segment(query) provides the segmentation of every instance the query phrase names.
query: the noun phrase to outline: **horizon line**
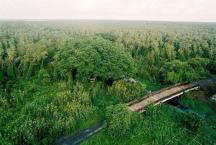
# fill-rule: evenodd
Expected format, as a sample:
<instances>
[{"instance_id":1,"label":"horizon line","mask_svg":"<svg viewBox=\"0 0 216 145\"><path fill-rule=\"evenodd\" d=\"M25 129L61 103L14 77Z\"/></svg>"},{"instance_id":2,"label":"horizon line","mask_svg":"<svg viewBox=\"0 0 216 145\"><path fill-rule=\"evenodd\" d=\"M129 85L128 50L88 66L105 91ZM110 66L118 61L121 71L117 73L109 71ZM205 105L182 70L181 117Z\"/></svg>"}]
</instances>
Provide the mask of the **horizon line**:
<instances>
[{"instance_id":1,"label":"horizon line","mask_svg":"<svg viewBox=\"0 0 216 145\"><path fill-rule=\"evenodd\" d=\"M207 21L191 20L192 21L188 20L156 20L134 19L108 19L92 18L0 18L0 21L59 21L63 20L68 21L72 20L77 21L137 21L154 22L175 22L192 23L216 23L216 21Z\"/></svg>"}]
</instances>

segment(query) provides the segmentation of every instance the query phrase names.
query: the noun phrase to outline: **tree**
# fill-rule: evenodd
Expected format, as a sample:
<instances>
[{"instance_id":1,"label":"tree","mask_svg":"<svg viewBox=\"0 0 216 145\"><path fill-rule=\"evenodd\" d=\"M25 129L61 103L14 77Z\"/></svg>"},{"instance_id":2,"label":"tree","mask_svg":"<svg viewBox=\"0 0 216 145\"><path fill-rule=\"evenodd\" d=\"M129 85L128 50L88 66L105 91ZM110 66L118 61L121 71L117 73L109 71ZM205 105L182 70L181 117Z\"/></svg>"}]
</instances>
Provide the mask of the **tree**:
<instances>
[{"instance_id":1,"label":"tree","mask_svg":"<svg viewBox=\"0 0 216 145\"><path fill-rule=\"evenodd\" d=\"M161 71L162 80L165 82L169 83L173 83L173 84L184 81L183 75L185 71L188 67L186 62L182 62L178 60L176 60L169 62L165 63L164 67L162 67L160 71Z\"/></svg>"},{"instance_id":2,"label":"tree","mask_svg":"<svg viewBox=\"0 0 216 145\"><path fill-rule=\"evenodd\" d=\"M109 40L113 42L115 42L117 39L117 35L116 37L113 33L109 32L106 32L108 33L100 33L96 34L107 40Z\"/></svg>"},{"instance_id":3,"label":"tree","mask_svg":"<svg viewBox=\"0 0 216 145\"><path fill-rule=\"evenodd\" d=\"M160 74L163 82L173 84L181 82L192 81L203 78L206 76L208 76L208 72L205 70L208 60L206 59L200 58L196 57L198 58L193 58L187 61L173 60L175 61L167 62L165 63L164 67L162 67L160 71L162 73Z\"/></svg>"},{"instance_id":4,"label":"tree","mask_svg":"<svg viewBox=\"0 0 216 145\"><path fill-rule=\"evenodd\" d=\"M1 57L0 61L1 67L0 72L1 72L0 76L0 80L3 87L4 88L5 88L9 78L8 79L7 68L7 63L6 63L8 56L7 51L7 47L4 41L1 42L0 55L0 59Z\"/></svg>"},{"instance_id":5,"label":"tree","mask_svg":"<svg viewBox=\"0 0 216 145\"><path fill-rule=\"evenodd\" d=\"M126 52L121 48L109 41L101 38L88 38L79 40L71 41L66 44L65 48L56 55L57 67L57 71L60 76L64 76L69 73L74 76L73 72L76 72L75 77L81 80L87 80L93 77L106 81L109 80L114 80L127 77L132 76L135 70L134 63L132 57Z\"/></svg>"}]
</instances>

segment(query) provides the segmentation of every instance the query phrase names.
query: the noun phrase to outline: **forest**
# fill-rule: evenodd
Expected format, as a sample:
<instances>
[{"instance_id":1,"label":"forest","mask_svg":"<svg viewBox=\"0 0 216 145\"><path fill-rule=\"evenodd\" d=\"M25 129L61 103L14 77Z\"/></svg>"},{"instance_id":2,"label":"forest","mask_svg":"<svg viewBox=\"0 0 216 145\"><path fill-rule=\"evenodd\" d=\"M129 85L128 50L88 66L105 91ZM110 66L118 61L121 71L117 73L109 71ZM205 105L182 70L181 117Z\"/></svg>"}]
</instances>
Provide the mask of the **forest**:
<instances>
[{"instance_id":1,"label":"forest","mask_svg":"<svg viewBox=\"0 0 216 145\"><path fill-rule=\"evenodd\" d=\"M194 145L216 145L216 102L210 98L216 91L216 85L210 89L197 91L186 94L178 100L178 103L193 110L193 113L183 113L166 103L159 106L148 106L145 115L128 111L126 103L142 97L152 92L171 85L216 77L216 23L157 22L143 21L109 21L83 20L65 21L56 20L52 21L0 21L0 145L46 145L55 144L59 138L77 133L93 125L106 120L108 124L101 132L82 143L84 145L139 145L143 144L160 145L183 145L187 144Z\"/></svg>"}]
</instances>

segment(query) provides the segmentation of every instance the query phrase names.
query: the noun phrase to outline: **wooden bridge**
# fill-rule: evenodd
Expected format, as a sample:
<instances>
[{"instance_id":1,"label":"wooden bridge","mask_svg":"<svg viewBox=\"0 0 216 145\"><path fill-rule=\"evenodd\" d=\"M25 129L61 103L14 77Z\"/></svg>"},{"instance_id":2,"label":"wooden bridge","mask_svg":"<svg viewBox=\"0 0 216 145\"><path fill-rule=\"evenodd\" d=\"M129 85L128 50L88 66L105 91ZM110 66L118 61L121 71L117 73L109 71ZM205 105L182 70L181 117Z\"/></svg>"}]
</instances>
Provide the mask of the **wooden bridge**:
<instances>
[{"instance_id":1,"label":"wooden bridge","mask_svg":"<svg viewBox=\"0 0 216 145\"><path fill-rule=\"evenodd\" d=\"M201 86L205 86L205 84L210 84L215 82L214 78L209 80L204 80L198 81L194 83L189 83L179 84L166 88L163 89L159 91L153 93L147 96L144 96L142 99L133 101L129 103L128 102L128 106L131 111L138 112L143 112L145 107L150 104L157 105L179 96L183 94L184 93L194 90L198 90Z\"/></svg>"}]
</instances>

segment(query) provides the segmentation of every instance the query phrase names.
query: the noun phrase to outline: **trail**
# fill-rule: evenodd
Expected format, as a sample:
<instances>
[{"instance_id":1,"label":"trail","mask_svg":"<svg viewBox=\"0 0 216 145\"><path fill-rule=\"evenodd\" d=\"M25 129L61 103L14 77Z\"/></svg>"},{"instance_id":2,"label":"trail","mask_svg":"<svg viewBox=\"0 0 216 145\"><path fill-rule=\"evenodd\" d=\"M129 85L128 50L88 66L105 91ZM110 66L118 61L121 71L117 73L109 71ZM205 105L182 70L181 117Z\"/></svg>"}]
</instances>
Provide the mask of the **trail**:
<instances>
[{"instance_id":1,"label":"trail","mask_svg":"<svg viewBox=\"0 0 216 145\"><path fill-rule=\"evenodd\" d=\"M101 123L100 123L93 126L83 131L72 136L69 136L61 138L59 141L57 141L56 145L77 145L79 144L86 139L91 136L97 133L102 130L105 126L105 122Z\"/></svg>"}]
</instances>

